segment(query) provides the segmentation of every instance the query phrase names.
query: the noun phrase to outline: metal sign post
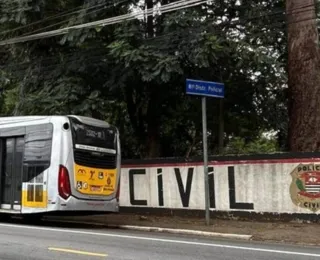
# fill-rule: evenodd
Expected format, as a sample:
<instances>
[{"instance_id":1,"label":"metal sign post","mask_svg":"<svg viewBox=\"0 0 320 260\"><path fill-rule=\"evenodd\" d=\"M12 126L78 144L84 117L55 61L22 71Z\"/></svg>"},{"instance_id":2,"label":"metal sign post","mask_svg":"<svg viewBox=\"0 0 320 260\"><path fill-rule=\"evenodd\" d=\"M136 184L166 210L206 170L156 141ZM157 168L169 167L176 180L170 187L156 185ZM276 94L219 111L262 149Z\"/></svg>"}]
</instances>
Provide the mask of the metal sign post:
<instances>
[{"instance_id":1,"label":"metal sign post","mask_svg":"<svg viewBox=\"0 0 320 260\"><path fill-rule=\"evenodd\" d=\"M205 211L206 225L210 225L210 215L209 192L208 169L208 159L207 136L207 127L206 104L206 97L224 98L224 84L222 83L211 82L195 80L187 79L186 82L186 93L192 95L202 96L202 117L203 139L203 150L204 172L204 177L205 199Z\"/></svg>"},{"instance_id":2,"label":"metal sign post","mask_svg":"<svg viewBox=\"0 0 320 260\"><path fill-rule=\"evenodd\" d=\"M202 117L203 137L203 152L204 170L204 174L205 194L205 207L206 211L205 215L206 219L206 224L209 225L210 223L210 218L209 207L210 209L209 200L209 190L208 171L208 158L207 139L207 125L206 106L206 97L202 97Z\"/></svg>"}]
</instances>

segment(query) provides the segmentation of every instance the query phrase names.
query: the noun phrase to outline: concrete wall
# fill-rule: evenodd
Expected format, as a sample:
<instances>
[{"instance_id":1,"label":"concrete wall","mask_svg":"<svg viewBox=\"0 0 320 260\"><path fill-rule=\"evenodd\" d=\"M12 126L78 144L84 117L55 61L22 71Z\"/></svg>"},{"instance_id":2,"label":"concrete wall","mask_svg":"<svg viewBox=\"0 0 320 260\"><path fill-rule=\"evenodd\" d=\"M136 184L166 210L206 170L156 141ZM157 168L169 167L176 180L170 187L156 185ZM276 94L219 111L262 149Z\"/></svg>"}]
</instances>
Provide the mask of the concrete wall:
<instances>
[{"instance_id":1,"label":"concrete wall","mask_svg":"<svg viewBox=\"0 0 320 260\"><path fill-rule=\"evenodd\" d=\"M296 213L311 214L318 213L320 208L320 157L294 158L288 154L287 158L269 158L237 159L223 158L218 161L210 160L209 165L210 207L212 211L220 211L229 212L238 211L262 213ZM120 203L122 208L156 208L198 210L205 210L203 168L201 160L186 163L162 160L153 162L139 161L135 163L129 162L124 162L122 171Z\"/></svg>"}]
</instances>

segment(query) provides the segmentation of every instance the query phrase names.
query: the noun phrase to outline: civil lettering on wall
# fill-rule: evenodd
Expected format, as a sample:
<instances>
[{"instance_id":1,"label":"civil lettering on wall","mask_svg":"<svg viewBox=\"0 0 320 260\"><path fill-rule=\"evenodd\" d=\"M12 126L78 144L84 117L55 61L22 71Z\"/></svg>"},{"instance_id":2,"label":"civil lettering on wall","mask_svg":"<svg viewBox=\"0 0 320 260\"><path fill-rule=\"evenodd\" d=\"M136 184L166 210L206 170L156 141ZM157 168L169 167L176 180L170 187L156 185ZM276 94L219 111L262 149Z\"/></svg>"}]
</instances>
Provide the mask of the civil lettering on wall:
<instances>
[{"instance_id":1,"label":"civil lettering on wall","mask_svg":"<svg viewBox=\"0 0 320 260\"><path fill-rule=\"evenodd\" d=\"M203 167L194 167L167 167L161 168L157 167L149 168L128 168L122 174L122 180L128 176L127 189L121 188L123 195L120 200L121 206L156 207L174 208L195 209L204 209L204 192ZM215 167L210 166L208 169L210 208L215 210L217 202L217 198L221 198L221 194L215 194L223 192L224 202L228 204L228 209L241 210L254 210L254 203L251 201L241 201L237 199L237 189L243 190L246 187L240 186L236 183L235 166L224 167L226 172L224 178L217 176L220 173L215 172ZM222 189L225 185L228 189Z\"/></svg>"},{"instance_id":2,"label":"civil lettering on wall","mask_svg":"<svg viewBox=\"0 0 320 260\"><path fill-rule=\"evenodd\" d=\"M229 163L209 163L208 171L210 211L242 211L262 213L266 212L277 213L297 213L320 214L320 158L311 160L302 162L296 159L277 160L256 162L244 161ZM195 210L205 210L204 172L202 164L195 165L187 164L169 166L153 165L144 166L122 167L121 182L120 207L138 207Z\"/></svg>"}]
</instances>

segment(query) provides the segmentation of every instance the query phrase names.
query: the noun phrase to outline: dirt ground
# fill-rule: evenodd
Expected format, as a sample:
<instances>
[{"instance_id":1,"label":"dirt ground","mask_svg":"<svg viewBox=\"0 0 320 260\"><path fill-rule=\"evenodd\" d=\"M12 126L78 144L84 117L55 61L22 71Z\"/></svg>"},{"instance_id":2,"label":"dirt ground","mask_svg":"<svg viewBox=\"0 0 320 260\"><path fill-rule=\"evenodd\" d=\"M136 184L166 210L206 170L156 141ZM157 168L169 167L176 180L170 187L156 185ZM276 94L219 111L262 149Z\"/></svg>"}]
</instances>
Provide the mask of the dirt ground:
<instances>
[{"instance_id":1,"label":"dirt ground","mask_svg":"<svg viewBox=\"0 0 320 260\"><path fill-rule=\"evenodd\" d=\"M246 221L231 220L211 219L210 227L205 225L205 219L168 216L147 216L131 214L112 214L110 215L83 217L58 217L62 220L83 221L88 222L101 223L111 225L133 225L153 227L188 229L223 233L244 234L253 235L252 240L259 241L266 241L313 245L320 245L320 224L313 223L291 222L276 222Z\"/></svg>"}]
</instances>

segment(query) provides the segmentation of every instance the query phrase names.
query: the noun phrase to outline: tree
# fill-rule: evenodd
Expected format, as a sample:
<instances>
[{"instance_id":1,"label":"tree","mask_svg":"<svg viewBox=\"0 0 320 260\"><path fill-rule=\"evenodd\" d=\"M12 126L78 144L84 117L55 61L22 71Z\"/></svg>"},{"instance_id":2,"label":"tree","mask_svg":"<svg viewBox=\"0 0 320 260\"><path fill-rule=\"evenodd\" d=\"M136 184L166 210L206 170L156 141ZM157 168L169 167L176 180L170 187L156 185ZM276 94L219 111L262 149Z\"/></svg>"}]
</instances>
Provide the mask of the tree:
<instances>
[{"instance_id":1,"label":"tree","mask_svg":"<svg viewBox=\"0 0 320 260\"><path fill-rule=\"evenodd\" d=\"M320 136L319 132L320 126L320 73L319 38L316 17L316 9L314 0L287 0L288 34L288 67L289 103L290 114L289 135L289 143L291 151L317 151L320 147Z\"/></svg>"},{"instance_id":2,"label":"tree","mask_svg":"<svg viewBox=\"0 0 320 260\"><path fill-rule=\"evenodd\" d=\"M200 102L195 98L186 97L183 93L186 77L218 81L223 80L227 86L227 98L225 104L225 132L227 136L232 135L245 137L247 141L256 137L261 129L271 129L284 121L282 111L286 109L279 104L279 95L282 99L280 86L284 84L283 74L277 75L281 71L277 65L277 58L273 54L278 41L272 41L274 35L272 25L256 19L251 19L244 11L244 6L237 6L234 1L226 5L208 6L167 15L156 24L156 32L161 31L160 35L151 40L144 37L145 31L141 30L139 24L129 25L120 27L116 36L116 40L109 46L112 57L119 65L121 71L117 80L126 86L124 90L127 99L128 111L134 131L139 138L139 143L145 148L152 143L157 149L143 151L142 156L153 157L162 155L171 156L184 154L188 155L201 151L201 119ZM217 105L216 100L210 100L208 112L209 122L211 144L211 151L216 150L217 138ZM221 24L216 22L221 20L223 16L231 19ZM234 23L234 19L241 17L240 23ZM261 27L267 27L265 31L261 32Z\"/></svg>"},{"instance_id":3,"label":"tree","mask_svg":"<svg viewBox=\"0 0 320 260\"><path fill-rule=\"evenodd\" d=\"M224 131L226 147L230 136L236 136L248 143L255 141L263 131L282 129L286 117L282 87L285 81L283 69L284 46L283 19L272 14L283 10L283 0L272 1L252 0L242 2L231 0L216 4L204 5L142 20L137 19L131 22L100 28L72 31L64 36L10 46L11 58L6 60L1 67L11 82L5 89L6 114L67 114L72 113L97 117L115 124L119 127L123 146L124 158L146 157L183 156L187 157L200 154L202 149L201 126L201 106L198 99L184 95L185 77L226 82L227 96L224 103ZM20 33L31 33L35 30L44 30L43 25L52 28L95 20L128 12L130 3L120 4L111 8L107 0L87 1L57 1L54 5L46 1L42 1L41 8L34 8L25 13L23 22L15 23L3 21L2 26L5 30L11 30L24 23L27 29L6 33L6 37L12 37ZM209 148L213 154L217 149L218 139L218 101L211 99L208 103ZM62 17L58 16L66 8L77 9L82 12ZM57 21L41 20L57 14ZM158 1L154 6L167 3L167 1ZM144 9L135 2L131 2L135 7ZM80 7L93 8L94 13ZM105 8L92 7L99 4ZM150 1L145 5L152 6ZM19 104L13 108L14 103Z\"/></svg>"}]
</instances>

